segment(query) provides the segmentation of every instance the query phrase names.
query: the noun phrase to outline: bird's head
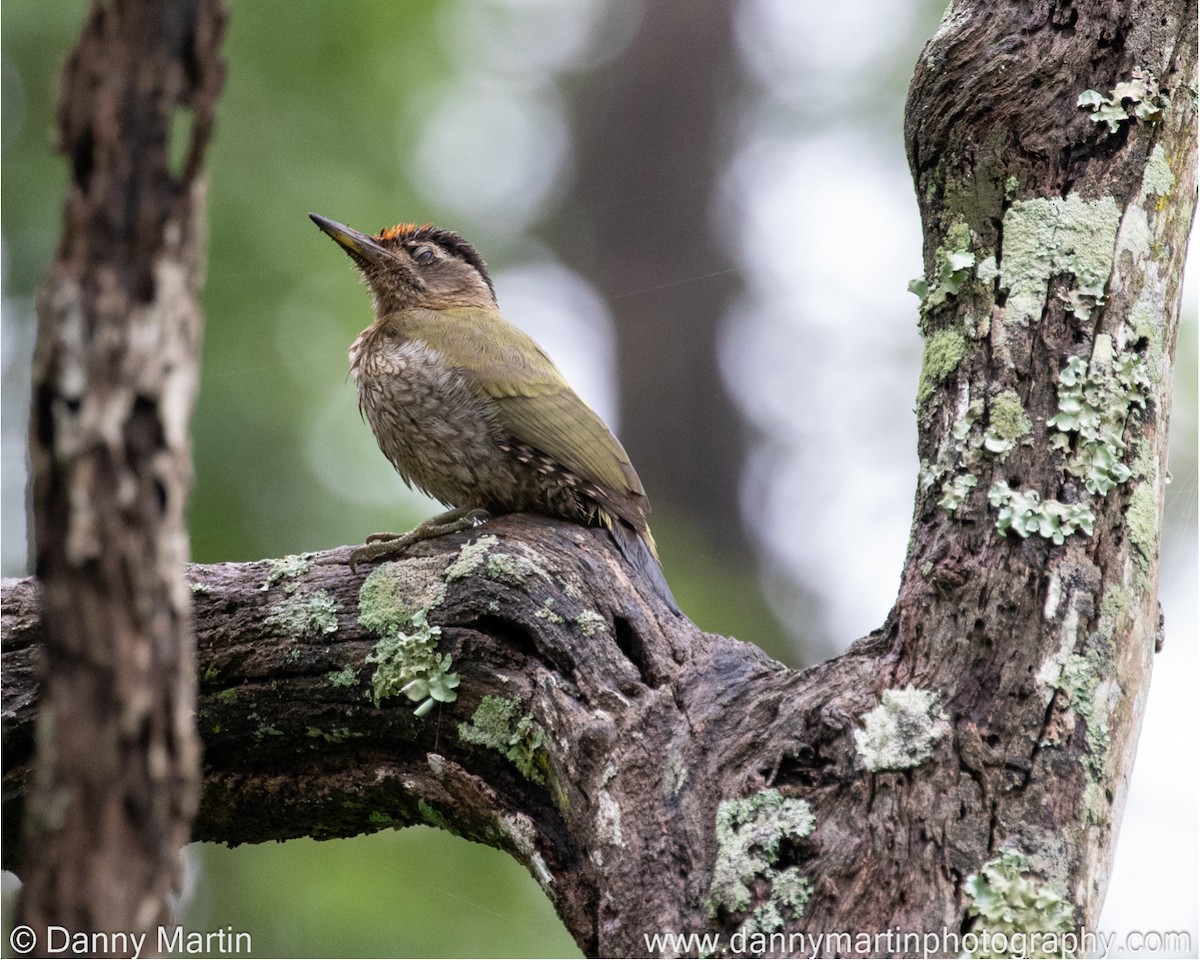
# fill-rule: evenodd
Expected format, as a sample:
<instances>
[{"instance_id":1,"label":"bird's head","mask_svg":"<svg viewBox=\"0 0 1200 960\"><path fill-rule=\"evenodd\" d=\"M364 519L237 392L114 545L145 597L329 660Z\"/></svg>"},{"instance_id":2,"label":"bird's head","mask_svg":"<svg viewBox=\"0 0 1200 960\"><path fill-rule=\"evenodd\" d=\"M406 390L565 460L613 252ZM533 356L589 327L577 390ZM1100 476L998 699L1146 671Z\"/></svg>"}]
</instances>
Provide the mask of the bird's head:
<instances>
[{"instance_id":1,"label":"bird's head","mask_svg":"<svg viewBox=\"0 0 1200 960\"><path fill-rule=\"evenodd\" d=\"M376 314L381 316L414 306L441 309L455 306L495 307L494 289L483 259L471 244L458 234L432 225L399 224L371 237L323 216L309 214L314 223L341 246L356 264L373 295Z\"/></svg>"}]
</instances>

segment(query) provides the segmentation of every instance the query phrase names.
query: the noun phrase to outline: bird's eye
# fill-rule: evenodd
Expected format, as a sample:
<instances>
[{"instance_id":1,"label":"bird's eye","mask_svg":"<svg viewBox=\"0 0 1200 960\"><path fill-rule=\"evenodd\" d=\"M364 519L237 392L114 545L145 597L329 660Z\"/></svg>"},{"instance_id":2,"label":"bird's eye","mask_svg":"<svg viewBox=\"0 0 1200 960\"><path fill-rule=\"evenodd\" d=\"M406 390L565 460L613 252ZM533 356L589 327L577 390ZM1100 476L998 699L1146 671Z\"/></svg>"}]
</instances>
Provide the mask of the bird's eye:
<instances>
[{"instance_id":1,"label":"bird's eye","mask_svg":"<svg viewBox=\"0 0 1200 960\"><path fill-rule=\"evenodd\" d=\"M411 255L414 262L421 264L427 264L433 261L435 256L432 248L428 246L419 246L413 250Z\"/></svg>"}]
</instances>

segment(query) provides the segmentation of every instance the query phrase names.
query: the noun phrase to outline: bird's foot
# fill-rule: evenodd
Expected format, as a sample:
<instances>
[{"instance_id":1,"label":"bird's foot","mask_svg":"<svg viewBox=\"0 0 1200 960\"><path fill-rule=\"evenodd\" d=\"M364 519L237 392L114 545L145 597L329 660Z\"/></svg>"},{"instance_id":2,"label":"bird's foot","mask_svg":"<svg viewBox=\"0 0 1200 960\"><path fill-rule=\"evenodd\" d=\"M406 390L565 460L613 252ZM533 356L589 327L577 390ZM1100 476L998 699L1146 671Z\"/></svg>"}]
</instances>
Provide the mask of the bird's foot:
<instances>
[{"instance_id":1,"label":"bird's foot","mask_svg":"<svg viewBox=\"0 0 1200 960\"><path fill-rule=\"evenodd\" d=\"M353 550L349 558L349 566L354 573L358 563L374 561L382 557L400 554L415 543L468 529L489 520L491 516L488 511L476 508L456 508L425 521L406 534L378 533L368 536L364 545Z\"/></svg>"},{"instance_id":2,"label":"bird's foot","mask_svg":"<svg viewBox=\"0 0 1200 960\"><path fill-rule=\"evenodd\" d=\"M365 543L369 544L377 542L396 540L407 535L388 532L381 532L368 535L365 539Z\"/></svg>"}]
</instances>

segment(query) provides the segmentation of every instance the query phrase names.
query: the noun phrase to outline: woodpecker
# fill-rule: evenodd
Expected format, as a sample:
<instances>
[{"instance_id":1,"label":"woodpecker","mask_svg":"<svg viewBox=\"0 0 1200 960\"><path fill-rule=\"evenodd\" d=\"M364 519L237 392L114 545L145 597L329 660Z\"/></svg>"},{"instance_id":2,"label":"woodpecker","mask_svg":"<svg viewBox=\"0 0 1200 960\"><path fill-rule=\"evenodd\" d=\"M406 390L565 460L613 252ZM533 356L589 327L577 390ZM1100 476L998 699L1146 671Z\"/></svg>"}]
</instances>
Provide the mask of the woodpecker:
<instances>
[{"instance_id":1,"label":"woodpecker","mask_svg":"<svg viewBox=\"0 0 1200 960\"><path fill-rule=\"evenodd\" d=\"M399 224L372 236L312 213L309 218L350 256L370 291L375 319L349 347L350 370L358 388L359 406L380 447L404 480L451 508L405 534L375 534L351 554L351 565L399 553L418 541L469 528L499 514L527 511L607 530L628 563L676 613L680 611L665 579L647 520L650 503L623 446L600 417L578 397L543 349L500 314L492 281L480 253L458 233L431 225Z\"/></svg>"}]
</instances>

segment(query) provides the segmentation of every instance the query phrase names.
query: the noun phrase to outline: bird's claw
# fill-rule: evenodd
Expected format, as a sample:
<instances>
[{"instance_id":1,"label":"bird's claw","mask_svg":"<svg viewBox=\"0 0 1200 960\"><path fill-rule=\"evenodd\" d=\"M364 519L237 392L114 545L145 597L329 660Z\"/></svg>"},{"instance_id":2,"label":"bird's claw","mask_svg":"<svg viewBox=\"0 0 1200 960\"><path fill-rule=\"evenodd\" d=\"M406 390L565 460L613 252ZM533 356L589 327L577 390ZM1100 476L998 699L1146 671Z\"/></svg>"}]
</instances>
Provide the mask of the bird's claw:
<instances>
[{"instance_id":1,"label":"bird's claw","mask_svg":"<svg viewBox=\"0 0 1200 960\"><path fill-rule=\"evenodd\" d=\"M415 541L409 534L401 535L373 534L367 538L365 544L351 551L348 561L352 573L356 573L358 563L365 561L372 561L384 556L400 553Z\"/></svg>"},{"instance_id":2,"label":"bird's claw","mask_svg":"<svg viewBox=\"0 0 1200 960\"><path fill-rule=\"evenodd\" d=\"M485 509L458 508L424 522L406 534L384 533L375 533L368 536L363 545L351 551L348 561L352 573L356 573L358 563L400 553L417 542L472 528L491 519L491 514Z\"/></svg>"},{"instance_id":3,"label":"bird's claw","mask_svg":"<svg viewBox=\"0 0 1200 960\"><path fill-rule=\"evenodd\" d=\"M382 532L369 535L365 538L365 544L384 541L389 541L401 538L404 535L390 532Z\"/></svg>"}]
</instances>

